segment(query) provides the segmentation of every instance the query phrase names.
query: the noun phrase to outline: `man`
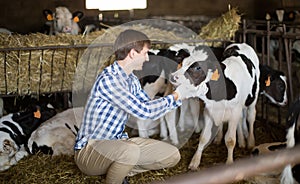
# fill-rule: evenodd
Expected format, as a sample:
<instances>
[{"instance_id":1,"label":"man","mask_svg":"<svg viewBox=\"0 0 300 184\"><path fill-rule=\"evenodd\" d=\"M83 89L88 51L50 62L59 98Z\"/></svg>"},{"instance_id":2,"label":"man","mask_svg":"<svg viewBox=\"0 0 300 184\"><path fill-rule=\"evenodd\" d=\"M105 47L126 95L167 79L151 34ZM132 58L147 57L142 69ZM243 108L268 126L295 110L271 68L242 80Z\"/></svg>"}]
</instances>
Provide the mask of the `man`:
<instances>
[{"instance_id":1,"label":"man","mask_svg":"<svg viewBox=\"0 0 300 184\"><path fill-rule=\"evenodd\" d=\"M155 120L181 105L181 99L185 98L179 87L170 95L152 101L142 89L138 79L133 73L134 70L141 70L144 62L149 60L148 53L151 44L149 38L141 32L129 29L120 33L114 44L114 48L116 60L113 64L104 69L100 75L98 75L86 104L83 121L77 136L75 146L75 161L80 170L87 175L101 175L106 174L106 183L122 183L125 177L150 170L154 170L176 166L180 159L180 153L176 147L167 143L156 140L137 137L131 138L124 131L129 115L144 119L151 119Z\"/></svg>"}]
</instances>

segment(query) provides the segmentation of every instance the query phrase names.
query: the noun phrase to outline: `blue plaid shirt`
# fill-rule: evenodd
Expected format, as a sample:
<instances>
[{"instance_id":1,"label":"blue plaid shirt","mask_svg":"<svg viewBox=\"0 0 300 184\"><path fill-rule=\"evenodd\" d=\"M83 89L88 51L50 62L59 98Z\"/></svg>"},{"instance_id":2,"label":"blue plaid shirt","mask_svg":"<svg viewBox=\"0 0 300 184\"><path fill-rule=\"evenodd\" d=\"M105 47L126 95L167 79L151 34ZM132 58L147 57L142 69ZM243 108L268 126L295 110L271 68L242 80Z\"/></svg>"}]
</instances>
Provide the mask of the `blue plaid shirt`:
<instances>
[{"instance_id":1,"label":"blue plaid shirt","mask_svg":"<svg viewBox=\"0 0 300 184\"><path fill-rule=\"evenodd\" d=\"M145 119L157 119L171 110L176 108L181 104L181 100L175 101L173 95L169 95L158 99L152 100L149 97L142 89L138 78L133 74L127 75L117 62L115 62L104 70L97 78L92 89L86 105L83 120L77 136L74 148L79 150L85 146L89 139L108 140L128 138L127 132L124 132L126 121L127 123L130 114L138 118Z\"/></svg>"}]
</instances>

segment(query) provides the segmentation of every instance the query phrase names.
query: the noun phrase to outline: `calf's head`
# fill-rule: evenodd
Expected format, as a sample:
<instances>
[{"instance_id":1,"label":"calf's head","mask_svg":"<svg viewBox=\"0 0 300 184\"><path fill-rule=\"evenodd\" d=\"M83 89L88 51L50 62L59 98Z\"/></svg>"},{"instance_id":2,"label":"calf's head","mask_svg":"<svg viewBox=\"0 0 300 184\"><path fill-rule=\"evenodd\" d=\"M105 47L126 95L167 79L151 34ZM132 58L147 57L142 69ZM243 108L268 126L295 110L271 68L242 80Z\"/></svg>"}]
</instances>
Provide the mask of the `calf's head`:
<instances>
[{"instance_id":1,"label":"calf's head","mask_svg":"<svg viewBox=\"0 0 300 184\"><path fill-rule=\"evenodd\" d=\"M19 148L18 147L6 132L2 131L0 131L0 171L2 171L8 169L11 165L10 161L12 157L16 154Z\"/></svg>"},{"instance_id":2,"label":"calf's head","mask_svg":"<svg viewBox=\"0 0 300 184\"><path fill-rule=\"evenodd\" d=\"M208 90L208 87L206 83L210 81L211 80L218 80L220 75L215 63L212 61L217 61L213 53L208 51L204 51L204 49L199 49L201 50L194 49L190 54L190 56L184 59L182 63L182 67L175 72L171 74L170 78L170 82L175 86L184 85L186 89L191 89L199 91L204 92L204 94L198 94L196 96L206 95L205 94Z\"/></svg>"},{"instance_id":3,"label":"calf's head","mask_svg":"<svg viewBox=\"0 0 300 184\"><path fill-rule=\"evenodd\" d=\"M7 155L9 157L13 156L16 151L17 151L18 147L14 142L9 136L8 134L4 132L0 132L1 137L0 138L0 158L4 156L5 155Z\"/></svg>"},{"instance_id":4,"label":"calf's head","mask_svg":"<svg viewBox=\"0 0 300 184\"><path fill-rule=\"evenodd\" d=\"M288 101L287 94L287 79L283 72L276 70L275 70L268 66L264 65L260 65L260 69L261 73L260 78L260 92L263 94L274 104L282 106L286 105Z\"/></svg>"},{"instance_id":5,"label":"calf's head","mask_svg":"<svg viewBox=\"0 0 300 184\"><path fill-rule=\"evenodd\" d=\"M59 33L67 33L71 34L76 35L79 33L79 27L77 23L83 17L83 13L81 11L77 11L72 14L67 7L57 7L54 13L50 10L47 9L43 11L44 15L48 22L46 23L51 25L49 26L53 28L54 34Z\"/></svg>"}]
</instances>

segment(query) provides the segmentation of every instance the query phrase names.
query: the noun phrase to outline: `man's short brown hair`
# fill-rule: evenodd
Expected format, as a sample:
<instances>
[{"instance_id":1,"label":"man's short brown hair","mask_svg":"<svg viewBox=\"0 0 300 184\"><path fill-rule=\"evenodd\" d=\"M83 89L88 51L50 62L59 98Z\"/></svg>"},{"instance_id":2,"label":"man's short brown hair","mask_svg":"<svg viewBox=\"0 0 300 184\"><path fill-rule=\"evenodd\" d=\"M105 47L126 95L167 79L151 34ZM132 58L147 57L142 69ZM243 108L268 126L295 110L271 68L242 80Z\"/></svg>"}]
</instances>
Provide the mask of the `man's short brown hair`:
<instances>
[{"instance_id":1,"label":"man's short brown hair","mask_svg":"<svg viewBox=\"0 0 300 184\"><path fill-rule=\"evenodd\" d=\"M116 39L113 48L115 53L116 59L117 60L122 60L126 58L131 49L135 49L138 53L142 50L145 45L147 45L150 49L150 45L151 43L148 37L143 33L142 32L130 29L129 29L120 33L118 37Z\"/></svg>"}]
</instances>

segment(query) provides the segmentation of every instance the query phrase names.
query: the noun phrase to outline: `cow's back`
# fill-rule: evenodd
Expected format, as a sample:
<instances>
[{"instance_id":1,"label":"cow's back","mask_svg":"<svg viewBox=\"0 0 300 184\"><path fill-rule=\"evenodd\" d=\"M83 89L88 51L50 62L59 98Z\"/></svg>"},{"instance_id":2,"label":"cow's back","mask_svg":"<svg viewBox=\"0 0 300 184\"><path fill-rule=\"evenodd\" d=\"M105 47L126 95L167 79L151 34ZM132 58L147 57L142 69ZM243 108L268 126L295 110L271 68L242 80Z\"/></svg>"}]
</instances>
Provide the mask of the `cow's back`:
<instances>
[{"instance_id":1,"label":"cow's back","mask_svg":"<svg viewBox=\"0 0 300 184\"><path fill-rule=\"evenodd\" d=\"M256 102L259 90L259 78L260 74L259 65L259 60L253 48L246 44L232 44L225 50L223 55L224 59L221 63L221 65L224 65L223 70L225 76L225 80L231 80L234 84L236 88L237 92L235 99L236 100L245 102L245 105L248 106L254 102Z\"/></svg>"}]
</instances>

